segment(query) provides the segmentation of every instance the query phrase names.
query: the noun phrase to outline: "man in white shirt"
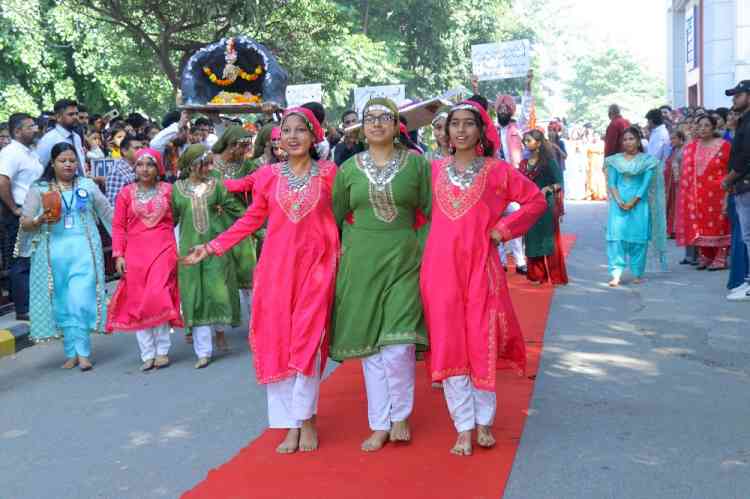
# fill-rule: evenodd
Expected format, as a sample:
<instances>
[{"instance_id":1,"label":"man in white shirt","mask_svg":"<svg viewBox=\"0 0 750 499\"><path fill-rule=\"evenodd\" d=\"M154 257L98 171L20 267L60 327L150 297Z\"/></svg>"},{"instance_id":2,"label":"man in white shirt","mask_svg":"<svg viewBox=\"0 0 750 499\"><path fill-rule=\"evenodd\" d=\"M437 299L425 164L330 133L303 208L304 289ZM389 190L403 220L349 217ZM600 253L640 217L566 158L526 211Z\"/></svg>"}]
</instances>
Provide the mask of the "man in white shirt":
<instances>
[{"instance_id":1,"label":"man in white shirt","mask_svg":"<svg viewBox=\"0 0 750 499\"><path fill-rule=\"evenodd\" d=\"M11 298L15 305L16 320L28 320L29 284L29 275L30 263L27 257L13 258L13 250L15 246L22 206L29 188L42 174L43 168L36 154L31 148L37 129L36 123L28 114L20 113L11 116L9 120L9 130L12 138L11 143L0 152L0 200L2 207L0 222L4 230L3 259L8 262Z\"/></svg>"},{"instance_id":2,"label":"man in white shirt","mask_svg":"<svg viewBox=\"0 0 750 499\"><path fill-rule=\"evenodd\" d=\"M664 123L664 119L662 113L659 109L652 109L646 115L650 132L647 151L648 154L655 157L662 162L668 158L671 152L671 143L669 131Z\"/></svg>"},{"instance_id":3,"label":"man in white shirt","mask_svg":"<svg viewBox=\"0 0 750 499\"><path fill-rule=\"evenodd\" d=\"M57 143L64 142L68 143L74 146L78 160L78 175L83 177L86 155L80 135L74 129L78 124L78 104L75 100L64 99L55 103L54 108L54 112L56 116L56 126L45 134L39 142L37 149L37 154L41 163L45 166L49 163L52 149Z\"/></svg>"}]
</instances>

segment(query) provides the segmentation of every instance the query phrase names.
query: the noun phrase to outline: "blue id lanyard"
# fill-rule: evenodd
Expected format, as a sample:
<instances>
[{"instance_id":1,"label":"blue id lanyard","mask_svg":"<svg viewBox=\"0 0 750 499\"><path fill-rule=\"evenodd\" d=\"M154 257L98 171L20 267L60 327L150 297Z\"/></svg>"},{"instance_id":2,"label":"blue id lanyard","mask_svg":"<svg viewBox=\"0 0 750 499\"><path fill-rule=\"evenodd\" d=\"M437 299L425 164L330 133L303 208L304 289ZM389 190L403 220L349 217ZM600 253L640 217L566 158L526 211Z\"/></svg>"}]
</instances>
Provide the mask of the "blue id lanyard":
<instances>
[{"instance_id":1,"label":"blue id lanyard","mask_svg":"<svg viewBox=\"0 0 750 499\"><path fill-rule=\"evenodd\" d=\"M60 195L64 204L65 211L64 216L64 229L71 229L74 224L74 219L73 212L72 208L75 201L76 183L74 180L72 187L71 194L71 201L69 204L61 188L60 189L58 184Z\"/></svg>"}]
</instances>

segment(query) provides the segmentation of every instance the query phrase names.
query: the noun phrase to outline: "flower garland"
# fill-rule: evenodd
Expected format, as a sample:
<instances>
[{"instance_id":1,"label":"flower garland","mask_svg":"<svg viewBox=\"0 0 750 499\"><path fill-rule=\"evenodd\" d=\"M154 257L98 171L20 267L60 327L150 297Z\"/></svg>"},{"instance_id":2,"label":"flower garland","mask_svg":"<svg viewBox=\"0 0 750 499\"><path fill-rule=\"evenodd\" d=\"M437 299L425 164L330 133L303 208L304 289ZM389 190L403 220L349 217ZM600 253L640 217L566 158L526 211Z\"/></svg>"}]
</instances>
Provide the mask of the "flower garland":
<instances>
[{"instance_id":1,"label":"flower garland","mask_svg":"<svg viewBox=\"0 0 750 499\"><path fill-rule=\"evenodd\" d=\"M203 70L204 74L208 77L211 82L219 86L227 87L236 81L236 77L232 78L221 79L208 67L204 65ZM240 68L238 68L237 76L247 81L255 81L262 75L263 69L261 65L258 65L253 73L248 73Z\"/></svg>"}]
</instances>

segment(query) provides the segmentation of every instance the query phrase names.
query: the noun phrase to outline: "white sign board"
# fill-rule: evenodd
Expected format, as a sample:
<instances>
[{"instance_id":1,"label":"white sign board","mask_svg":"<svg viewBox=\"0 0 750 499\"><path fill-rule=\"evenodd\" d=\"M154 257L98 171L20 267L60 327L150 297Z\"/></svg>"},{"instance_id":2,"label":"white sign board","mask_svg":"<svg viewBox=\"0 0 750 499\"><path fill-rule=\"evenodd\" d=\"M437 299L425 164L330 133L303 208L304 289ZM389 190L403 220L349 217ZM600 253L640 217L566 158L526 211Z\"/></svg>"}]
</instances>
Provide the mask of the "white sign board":
<instances>
[{"instance_id":1,"label":"white sign board","mask_svg":"<svg viewBox=\"0 0 750 499\"><path fill-rule=\"evenodd\" d=\"M531 56L529 40L514 40L516 41L476 45L472 46L472 73L477 76L480 81L525 77L530 67Z\"/></svg>"},{"instance_id":2,"label":"white sign board","mask_svg":"<svg viewBox=\"0 0 750 499\"><path fill-rule=\"evenodd\" d=\"M391 99L398 107L405 99L405 85L389 85L385 86L379 86L355 88L354 91L354 99L355 109L358 113L362 111L367 102L372 98L379 97L383 97Z\"/></svg>"},{"instance_id":3,"label":"white sign board","mask_svg":"<svg viewBox=\"0 0 750 499\"><path fill-rule=\"evenodd\" d=\"M286 98L288 107L295 107L310 102L322 103L322 84L318 83L314 84L292 85L286 87Z\"/></svg>"}]
</instances>

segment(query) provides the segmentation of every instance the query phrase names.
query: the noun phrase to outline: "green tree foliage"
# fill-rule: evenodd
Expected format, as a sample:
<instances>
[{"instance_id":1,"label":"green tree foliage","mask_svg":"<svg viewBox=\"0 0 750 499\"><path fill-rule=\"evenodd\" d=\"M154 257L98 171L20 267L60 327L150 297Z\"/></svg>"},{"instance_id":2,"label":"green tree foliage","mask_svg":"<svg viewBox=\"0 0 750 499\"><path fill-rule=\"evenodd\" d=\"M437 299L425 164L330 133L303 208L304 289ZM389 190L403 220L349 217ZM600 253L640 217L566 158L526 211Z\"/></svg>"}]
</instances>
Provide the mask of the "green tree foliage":
<instances>
[{"instance_id":1,"label":"green tree foliage","mask_svg":"<svg viewBox=\"0 0 750 499\"><path fill-rule=\"evenodd\" d=\"M135 110L158 117L172 105L183 65L197 48L226 36L246 35L269 47L290 74L290 83L324 83L325 103L334 115L350 104L353 87L406 82L409 97L431 97L459 84L468 86L471 68L470 45L534 35L534 30L514 20L509 0L406 0L397 3L380 0L231 0L227 2L198 2L182 0L3 0L0 5L0 90L0 120L15 111L41 112L61 97L76 97L100 113L114 106L124 112ZM505 82L512 88L522 82Z\"/></svg>"},{"instance_id":2,"label":"green tree foliage","mask_svg":"<svg viewBox=\"0 0 750 499\"><path fill-rule=\"evenodd\" d=\"M574 121L591 123L597 130L603 130L608 122L607 112L609 105L616 103L620 106L625 116L641 122L647 111L664 103L665 87L662 81L646 71L629 53L614 49L610 49L599 53L586 54L577 58L574 64L574 77L567 85L565 95L572 105L569 117Z\"/></svg>"}]
</instances>

